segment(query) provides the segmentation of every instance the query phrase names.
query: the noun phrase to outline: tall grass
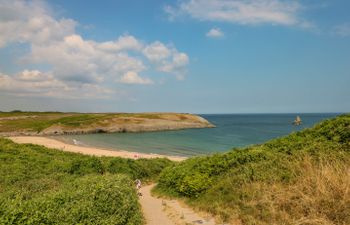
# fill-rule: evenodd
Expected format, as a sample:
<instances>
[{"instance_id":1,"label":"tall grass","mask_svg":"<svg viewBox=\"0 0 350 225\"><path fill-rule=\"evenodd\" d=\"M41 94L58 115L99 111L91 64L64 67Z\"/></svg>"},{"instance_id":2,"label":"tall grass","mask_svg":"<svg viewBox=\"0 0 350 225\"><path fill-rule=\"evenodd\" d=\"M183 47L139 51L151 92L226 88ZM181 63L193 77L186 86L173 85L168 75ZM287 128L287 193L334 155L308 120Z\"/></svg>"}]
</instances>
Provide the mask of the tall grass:
<instances>
[{"instance_id":1,"label":"tall grass","mask_svg":"<svg viewBox=\"0 0 350 225\"><path fill-rule=\"evenodd\" d=\"M314 161L306 156L300 163L295 165L294 172L300 174L292 183L274 182L246 182L240 187L243 189L241 198L233 204L224 204L228 201L215 201L213 206L209 205L208 211L219 212L225 216L228 221L233 221L245 224L267 225L274 224L313 225L350 224L350 160L346 163L342 162L334 162L323 161L319 163L312 162ZM206 201L199 201L200 207L206 207L202 204ZM219 195L216 197L225 197ZM235 188L231 187L232 191Z\"/></svg>"},{"instance_id":2,"label":"tall grass","mask_svg":"<svg viewBox=\"0 0 350 225\"><path fill-rule=\"evenodd\" d=\"M262 193L262 201L268 206L271 213L270 220L264 224L271 224L271 221L288 224L306 225L321 224L350 224L350 161L345 162L323 160L319 163L315 163L309 157L305 157L296 168L302 175L298 177L292 184L286 184L276 183L269 185L263 184L259 184L258 190Z\"/></svg>"}]
</instances>

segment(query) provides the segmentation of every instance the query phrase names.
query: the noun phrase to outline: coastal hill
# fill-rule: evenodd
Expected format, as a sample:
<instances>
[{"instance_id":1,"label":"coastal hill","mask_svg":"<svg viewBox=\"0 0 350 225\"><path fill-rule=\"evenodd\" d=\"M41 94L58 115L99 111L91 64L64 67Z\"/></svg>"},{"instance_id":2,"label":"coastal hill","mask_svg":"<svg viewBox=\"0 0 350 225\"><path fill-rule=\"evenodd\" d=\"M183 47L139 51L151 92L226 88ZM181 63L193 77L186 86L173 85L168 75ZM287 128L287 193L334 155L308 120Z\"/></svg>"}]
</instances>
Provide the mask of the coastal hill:
<instances>
[{"instance_id":1,"label":"coastal hill","mask_svg":"<svg viewBox=\"0 0 350 225\"><path fill-rule=\"evenodd\" d=\"M6 136L23 135L52 135L75 134L102 133L123 132L145 132L152 131L175 130L191 128L204 128L215 127L211 123L198 115L179 113L72 113L50 112L26 112L14 111L12 112L0 112L0 135Z\"/></svg>"}]
</instances>

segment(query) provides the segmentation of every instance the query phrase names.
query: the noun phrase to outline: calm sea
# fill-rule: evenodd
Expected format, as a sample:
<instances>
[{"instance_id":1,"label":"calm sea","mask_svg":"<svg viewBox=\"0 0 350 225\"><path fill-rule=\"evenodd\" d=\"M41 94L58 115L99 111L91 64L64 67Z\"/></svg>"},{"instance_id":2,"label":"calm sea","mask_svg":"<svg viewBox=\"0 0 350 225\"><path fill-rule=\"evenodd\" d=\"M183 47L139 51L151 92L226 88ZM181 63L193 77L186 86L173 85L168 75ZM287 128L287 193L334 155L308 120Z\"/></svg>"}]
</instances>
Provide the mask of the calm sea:
<instances>
[{"instance_id":1,"label":"calm sea","mask_svg":"<svg viewBox=\"0 0 350 225\"><path fill-rule=\"evenodd\" d=\"M77 135L54 137L69 143L73 143L74 138L79 145L91 146L109 149L120 149L139 152L171 155L190 156L227 151L234 147L241 147L261 143L274 138L283 136L295 131L312 126L316 123L327 118L335 117L338 114L218 114L216 115L200 115L216 125L216 128L196 129L191 129L176 131L153 132L143 133L123 133L101 134ZM297 127L291 124L297 115L301 117L303 124Z\"/></svg>"}]
</instances>

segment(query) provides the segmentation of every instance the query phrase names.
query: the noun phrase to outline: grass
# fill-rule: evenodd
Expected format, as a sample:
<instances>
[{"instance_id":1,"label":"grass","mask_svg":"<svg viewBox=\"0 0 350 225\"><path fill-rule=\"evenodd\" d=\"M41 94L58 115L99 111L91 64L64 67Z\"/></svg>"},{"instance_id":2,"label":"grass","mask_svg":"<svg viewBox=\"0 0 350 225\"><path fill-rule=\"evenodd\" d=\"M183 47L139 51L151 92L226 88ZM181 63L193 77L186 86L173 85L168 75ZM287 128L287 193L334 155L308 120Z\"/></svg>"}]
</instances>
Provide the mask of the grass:
<instances>
[{"instance_id":1,"label":"grass","mask_svg":"<svg viewBox=\"0 0 350 225\"><path fill-rule=\"evenodd\" d=\"M312 128L270 141L264 144L241 149L236 149L226 153L209 156L192 158L176 165L164 169L160 177L158 185L155 191L157 194L183 198L194 207L211 213L217 216L220 220L234 224L346 224L350 224L350 115L344 115L333 119L324 121Z\"/></svg>"},{"instance_id":2,"label":"grass","mask_svg":"<svg viewBox=\"0 0 350 225\"><path fill-rule=\"evenodd\" d=\"M166 159L144 159L136 160L107 157L95 157L59 151L36 145L26 144L16 144L9 140L0 137L0 224L121 224L139 225L144 223L133 182L137 177L145 182L156 180L160 172L167 166L173 163Z\"/></svg>"},{"instance_id":3,"label":"grass","mask_svg":"<svg viewBox=\"0 0 350 225\"><path fill-rule=\"evenodd\" d=\"M119 120L119 123L141 123L143 119L163 119L172 120L166 117L168 115L177 115L179 120L185 120L189 119L184 114L164 113L72 113L50 112L28 112L14 111L12 112L0 112L0 132L28 131L33 132L39 132L51 126L56 125L68 128L82 128L90 126L100 126L107 125L111 123L115 123L115 119Z\"/></svg>"}]
</instances>

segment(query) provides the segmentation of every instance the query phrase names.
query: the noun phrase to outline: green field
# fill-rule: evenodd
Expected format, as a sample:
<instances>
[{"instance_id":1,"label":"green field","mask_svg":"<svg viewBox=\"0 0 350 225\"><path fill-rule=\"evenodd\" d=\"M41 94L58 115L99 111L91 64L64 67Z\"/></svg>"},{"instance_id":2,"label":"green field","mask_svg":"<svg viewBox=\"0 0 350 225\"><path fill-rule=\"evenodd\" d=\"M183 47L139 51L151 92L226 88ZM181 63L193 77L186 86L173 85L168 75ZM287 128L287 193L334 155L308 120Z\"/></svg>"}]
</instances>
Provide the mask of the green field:
<instances>
[{"instance_id":1,"label":"green field","mask_svg":"<svg viewBox=\"0 0 350 225\"><path fill-rule=\"evenodd\" d=\"M240 224L309 224L350 224L350 115L344 115L323 122L310 129L295 133L288 136L270 141L264 144L241 149L236 149L226 153L203 157L191 158L179 164L165 169L161 174L158 185L155 191L157 194L183 198L195 208L209 212L224 221Z\"/></svg>"},{"instance_id":2,"label":"green field","mask_svg":"<svg viewBox=\"0 0 350 225\"><path fill-rule=\"evenodd\" d=\"M155 180L162 169L173 163L166 159L141 159L137 160L105 157L100 158L58 151L35 145L25 144L16 144L6 139L0 138L0 224L125 224L134 225L143 224L143 219L134 186L133 179L140 178L145 182Z\"/></svg>"}]
</instances>

